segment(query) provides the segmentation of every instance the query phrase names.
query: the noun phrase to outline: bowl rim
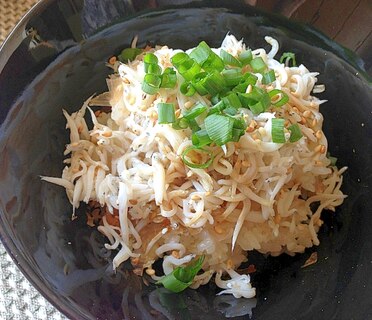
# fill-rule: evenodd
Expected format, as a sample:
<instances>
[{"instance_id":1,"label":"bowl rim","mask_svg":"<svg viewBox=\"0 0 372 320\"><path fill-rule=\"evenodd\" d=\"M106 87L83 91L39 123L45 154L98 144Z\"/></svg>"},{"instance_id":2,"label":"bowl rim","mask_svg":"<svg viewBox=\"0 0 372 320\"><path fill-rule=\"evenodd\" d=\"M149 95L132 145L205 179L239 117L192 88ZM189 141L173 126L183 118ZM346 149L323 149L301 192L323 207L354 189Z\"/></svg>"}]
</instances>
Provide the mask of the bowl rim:
<instances>
[{"instance_id":1,"label":"bowl rim","mask_svg":"<svg viewBox=\"0 0 372 320\"><path fill-rule=\"evenodd\" d=\"M15 242L10 235L5 226L4 219L4 215L0 214L0 239L3 244L5 249L12 259L13 263L16 265L23 275L42 296L54 307L66 317L72 319L92 319L89 316L80 312L75 308L65 299L61 299L61 295L57 294L47 283L40 278L36 271L32 268L18 248ZM28 21L38 15L48 7L53 4L58 2L58 0L39 0L34 4L32 8L28 10L7 36L4 41L0 46L0 73L1 73L9 59L17 48L23 39L18 36L23 32ZM368 84L368 79L364 78L364 79Z\"/></svg>"},{"instance_id":2,"label":"bowl rim","mask_svg":"<svg viewBox=\"0 0 372 320\"><path fill-rule=\"evenodd\" d=\"M11 258L13 262L21 272L23 276L27 279L38 292L41 295L54 307L66 317L72 319L79 317L81 319L89 319L85 314L80 313L64 300L49 287L44 281L40 279L38 274L36 273L23 256L10 235L6 229L2 214L0 214L0 239L5 249ZM9 59L19 45L21 40L18 37L28 22L30 20L44 10L53 3L55 3L59 0L39 0L27 11L7 36L0 47L0 73L1 73Z\"/></svg>"}]
</instances>

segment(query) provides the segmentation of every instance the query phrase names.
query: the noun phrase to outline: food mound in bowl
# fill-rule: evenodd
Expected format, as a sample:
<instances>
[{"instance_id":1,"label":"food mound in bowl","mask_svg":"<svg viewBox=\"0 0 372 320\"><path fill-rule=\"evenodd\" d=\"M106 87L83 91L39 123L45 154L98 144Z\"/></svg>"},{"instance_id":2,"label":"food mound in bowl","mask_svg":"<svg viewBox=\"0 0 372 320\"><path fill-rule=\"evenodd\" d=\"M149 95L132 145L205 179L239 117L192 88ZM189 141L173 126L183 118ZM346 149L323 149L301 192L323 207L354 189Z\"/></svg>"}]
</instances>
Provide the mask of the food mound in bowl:
<instances>
[{"instance_id":1,"label":"food mound in bowl","mask_svg":"<svg viewBox=\"0 0 372 320\"><path fill-rule=\"evenodd\" d=\"M311 94L325 90L324 85L316 85L318 73L309 71L303 64L297 66L295 54L288 52L283 54L279 61L274 58L278 51L278 42L269 36L264 38L272 47L268 53L263 49L252 50L228 33L220 48L215 49L202 42L195 48L186 51L170 49L166 46L135 48L135 42L118 56L110 59L108 64L114 71L107 81L109 91L85 102L81 109L70 115L64 110L71 141L65 148L66 164L61 178L42 177L47 181L63 186L73 207L73 216L81 201L89 204L88 223L107 237L106 249L116 250L113 269L129 258L136 274L142 275L144 271L158 283L175 292L181 291L188 287L196 288L209 282L213 275L216 285L224 290L219 293L248 298L255 296L255 289L251 286L249 274L239 273L238 267L249 259L248 251L256 250L264 254L278 255L282 253L293 255L319 243L317 233L322 223L320 216L323 209L333 210L342 203L345 197L341 191L342 174L347 168L337 169L334 159L327 154L327 140L322 129L323 118L318 107L324 102ZM88 110L94 127L89 129L84 118ZM162 259L162 270L155 271L153 265L158 259Z\"/></svg>"}]
</instances>

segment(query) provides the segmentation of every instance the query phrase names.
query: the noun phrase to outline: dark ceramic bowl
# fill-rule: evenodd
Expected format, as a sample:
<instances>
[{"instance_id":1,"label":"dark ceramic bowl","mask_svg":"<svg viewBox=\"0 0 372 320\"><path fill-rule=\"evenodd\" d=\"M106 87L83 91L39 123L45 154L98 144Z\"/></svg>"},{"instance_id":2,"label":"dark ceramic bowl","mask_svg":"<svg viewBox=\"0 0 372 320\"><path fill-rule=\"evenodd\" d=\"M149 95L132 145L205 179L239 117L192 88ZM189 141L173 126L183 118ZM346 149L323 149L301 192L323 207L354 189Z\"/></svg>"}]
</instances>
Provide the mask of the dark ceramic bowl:
<instances>
[{"instance_id":1,"label":"dark ceramic bowl","mask_svg":"<svg viewBox=\"0 0 372 320\"><path fill-rule=\"evenodd\" d=\"M8 251L24 274L46 298L71 319L222 319L234 317L247 318L253 309L253 319L367 319L372 317L372 191L372 91L362 67L364 63L350 51L343 48L309 27L293 23L274 15L264 14L238 1L200 1L193 3L186 1L167 1L177 5L153 8L144 1L61 1L42 1L22 20L1 49L0 64L0 140L0 230L1 238ZM318 251L318 263L304 269L300 268L311 252L293 257L283 256L275 258L252 255L258 270L251 279L257 290L257 299L235 299L229 296L216 297L216 288L211 283L196 291L188 290L176 296L164 290L144 286L141 280L127 272L124 266L116 275L112 272L110 256L103 248L104 239L95 229L87 227L85 215L80 212L78 220L70 221L71 209L62 188L40 181L39 175L59 176L62 168L62 152L68 139L61 107L71 112L77 109L89 95L105 91L105 78L110 71L104 65L107 58L129 44L134 35L139 35L139 43L166 44L172 47L190 48L203 39L218 47L228 30L254 47L265 46L263 37L270 34L280 40L281 51L294 51L299 59L312 70L322 73L318 80L326 85L327 91L320 96L330 101L321 107L325 117L325 130L329 140L331 153L338 158L338 166L349 166L342 190L350 196L335 214L324 213L326 223L320 233L321 245L313 250Z\"/></svg>"}]
</instances>

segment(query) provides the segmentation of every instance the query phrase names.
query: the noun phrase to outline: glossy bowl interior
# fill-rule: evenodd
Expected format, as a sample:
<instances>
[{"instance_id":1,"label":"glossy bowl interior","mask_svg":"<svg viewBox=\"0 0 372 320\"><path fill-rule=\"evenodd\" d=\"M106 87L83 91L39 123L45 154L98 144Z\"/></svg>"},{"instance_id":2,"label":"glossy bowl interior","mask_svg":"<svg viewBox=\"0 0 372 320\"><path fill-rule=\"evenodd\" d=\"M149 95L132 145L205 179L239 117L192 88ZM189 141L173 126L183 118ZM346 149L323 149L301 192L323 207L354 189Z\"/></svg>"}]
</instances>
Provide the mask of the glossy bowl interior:
<instances>
[{"instance_id":1,"label":"glossy bowl interior","mask_svg":"<svg viewBox=\"0 0 372 320\"><path fill-rule=\"evenodd\" d=\"M372 316L372 271L371 194L372 168L370 163L372 152L372 95L371 88L361 67L361 61L353 54L312 29L286 20L274 15L267 15L240 2L219 1L177 2L179 6L151 8L142 1L112 3L114 9L109 10L89 2L60 0L42 2L26 17L3 46L0 57L0 154L0 232L2 241L27 278L57 307L71 319L203 319L245 318L253 311L253 319L366 319ZM320 233L321 246L294 257L282 256L275 258L251 254L258 270L251 278L257 290L257 299L235 299L229 296L217 296L214 284L207 285L196 291L188 290L178 295L170 294L165 290L144 286L141 280L130 273L125 265L115 275L112 271L110 254L103 249L104 238L94 229L87 226L83 209L79 214L79 218L71 222L71 208L62 188L39 181L39 175L57 176L61 174L64 145L69 141L61 108L71 112L77 110L85 99L94 93L105 92L105 77L110 73L105 63L108 57L129 45L134 36L138 34L140 47L148 43L187 49L202 40L218 47L228 30L253 48L268 47L263 38L268 34L279 40L281 52L291 51L311 70L320 72L319 82L326 84L326 92L319 96L330 101L321 107L325 120L324 126L329 142L331 154L337 157L339 166L348 166L342 190L349 196L335 214L328 212L323 215L325 224ZM300 268L313 250L318 252L318 263L306 268Z\"/></svg>"}]
</instances>

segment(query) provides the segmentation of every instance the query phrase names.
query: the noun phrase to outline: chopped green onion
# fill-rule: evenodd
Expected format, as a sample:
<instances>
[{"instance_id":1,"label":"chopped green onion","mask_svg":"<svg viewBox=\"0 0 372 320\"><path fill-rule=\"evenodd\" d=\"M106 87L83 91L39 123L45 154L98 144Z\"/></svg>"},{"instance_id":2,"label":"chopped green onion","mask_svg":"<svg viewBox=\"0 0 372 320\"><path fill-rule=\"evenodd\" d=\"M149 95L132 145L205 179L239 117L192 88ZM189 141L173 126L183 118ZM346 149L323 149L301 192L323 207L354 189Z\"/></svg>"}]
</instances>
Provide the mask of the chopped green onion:
<instances>
[{"instance_id":1,"label":"chopped green onion","mask_svg":"<svg viewBox=\"0 0 372 320\"><path fill-rule=\"evenodd\" d=\"M194 95L196 91L192 84L189 82L186 81L182 83L180 87L180 92L184 95L190 97Z\"/></svg>"},{"instance_id":2,"label":"chopped green onion","mask_svg":"<svg viewBox=\"0 0 372 320\"><path fill-rule=\"evenodd\" d=\"M119 61L123 62L125 63L129 61L133 61L141 52L142 54L142 49L136 48L127 48L123 50L122 50L119 56L118 57Z\"/></svg>"},{"instance_id":3,"label":"chopped green onion","mask_svg":"<svg viewBox=\"0 0 372 320\"><path fill-rule=\"evenodd\" d=\"M192 119L188 120L188 122L189 126L193 133L200 130L200 128L198 124L195 119Z\"/></svg>"},{"instance_id":4,"label":"chopped green onion","mask_svg":"<svg viewBox=\"0 0 372 320\"><path fill-rule=\"evenodd\" d=\"M275 106L276 107L280 107L287 103L289 100L289 98L287 94L285 94L282 90L276 89L274 89L270 91L269 90L268 94L270 98L271 104ZM273 103L272 98L276 96L276 95L280 95L281 97L280 99L274 102Z\"/></svg>"},{"instance_id":5,"label":"chopped green onion","mask_svg":"<svg viewBox=\"0 0 372 320\"><path fill-rule=\"evenodd\" d=\"M191 285L193 280L197 274L201 270L204 260L205 256L203 255L195 261L189 265L185 267L180 266L176 268L169 274L165 276L155 284L161 284L167 289L176 293L180 292L184 290Z\"/></svg>"},{"instance_id":6,"label":"chopped green onion","mask_svg":"<svg viewBox=\"0 0 372 320\"><path fill-rule=\"evenodd\" d=\"M216 54L215 54L205 41L203 41L199 43L199 44L190 54L190 58L191 58L197 62L206 71L214 71L212 70L222 71L224 67L224 64L221 58Z\"/></svg>"},{"instance_id":7,"label":"chopped green onion","mask_svg":"<svg viewBox=\"0 0 372 320\"><path fill-rule=\"evenodd\" d=\"M243 76L243 78L239 84L232 89L234 92L241 93L245 93L247 89L248 86L250 85L254 86L256 83L258 79L258 77L253 74L246 72Z\"/></svg>"},{"instance_id":8,"label":"chopped green onion","mask_svg":"<svg viewBox=\"0 0 372 320\"><path fill-rule=\"evenodd\" d=\"M271 133L272 137L272 141L275 143L284 143L286 142L284 132L284 124L285 120L283 119L273 118L272 120L271 118L272 124Z\"/></svg>"},{"instance_id":9,"label":"chopped green onion","mask_svg":"<svg viewBox=\"0 0 372 320\"><path fill-rule=\"evenodd\" d=\"M220 146L221 146L232 140L232 131L234 123L234 119L230 117L222 115L217 114L213 114L204 119L205 128L209 136L213 142Z\"/></svg>"},{"instance_id":10,"label":"chopped green onion","mask_svg":"<svg viewBox=\"0 0 372 320\"><path fill-rule=\"evenodd\" d=\"M224 114L231 116L233 116L237 114L237 109L232 107L228 107L223 110Z\"/></svg>"},{"instance_id":11,"label":"chopped green onion","mask_svg":"<svg viewBox=\"0 0 372 320\"><path fill-rule=\"evenodd\" d=\"M165 124L174 123L176 119L175 115L175 111L174 106L172 103L159 103L157 104L158 112L158 123L161 124Z\"/></svg>"},{"instance_id":12,"label":"chopped green onion","mask_svg":"<svg viewBox=\"0 0 372 320\"><path fill-rule=\"evenodd\" d=\"M166 68L161 76L161 83L160 87L163 88L174 88L177 82L177 79L176 72L173 68L167 67L169 68Z\"/></svg>"},{"instance_id":13,"label":"chopped green onion","mask_svg":"<svg viewBox=\"0 0 372 320\"><path fill-rule=\"evenodd\" d=\"M150 74L146 74L142 83L142 90L146 93L152 95L156 94L158 92L161 82L161 77L158 75Z\"/></svg>"},{"instance_id":14,"label":"chopped green onion","mask_svg":"<svg viewBox=\"0 0 372 320\"><path fill-rule=\"evenodd\" d=\"M241 136L244 135L245 130L234 128L233 127L232 134L232 141L234 142L238 142Z\"/></svg>"},{"instance_id":15,"label":"chopped green onion","mask_svg":"<svg viewBox=\"0 0 372 320\"><path fill-rule=\"evenodd\" d=\"M215 113L219 113L226 107L223 101L222 100L218 102L213 106L209 109L208 115L214 114Z\"/></svg>"},{"instance_id":16,"label":"chopped green onion","mask_svg":"<svg viewBox=\"0 0 372 320\"><path fill-rule=\"evenodd\" d=\"M196 74L200 73L201 69L201 67L198 63L191 59L190 59L188 60L187 60L178 67L176 67L177 69L184 79L191 81Z\"/></svg>"},{"instance_id":17,"label":"chopped green onion","mask_svg":"<svg viewBox=\"0 0 372 320\"><path fill-rule=\"evenodd\" d=\"M292 67L296 67L297 64L296 63L295 54L292 52L284 52L281 57L280 59L280 63L282 63L284 62L286 66L289 66L289 63L292 62Z\"/></svg>"},{"instance_id":18,"label":"chopped green onion","mask_svg":"<svg viewBox=\"0 0 372 320\"><path fill-rule=\"evenodd\" d=\"M212 95L215 95L225 90L226 90L226 84L224 79L220 73L216 71L210 73L204 78L203 83L204 88Z\"/></svg>"},{"instance_id":19,"label":"chopped green onion","mask_svg":"<svg viewBox=\"0 0 372 320\"><path fill-rule=\"evenodd\" d=\"M253 86L254 85L257 83L258 77L251 73L248 72L243 75L243 77L244 81Z\"/></svg>"},{"instance_id":20,"label":"chopped green onion","mask_svg":"<svg viewBox=\"0 0 372 320\"><path fill-rule=\"evenodd\" d=\"M158 59L156 55L152 53L148 53L143 57L145 71L147 74L149 66L153 65L157 65L158 63Z\"/></svg>"},{"instance_id":21,"label":"chopped green onion","mask_svg":"<svg viewBox=\"0 0 372 320\"><path fill-rule=\"evenodd\" d=\"M250 64L254 72L258 73L262 73L267 67L267 66L261 57L256 57L250 61Z\"/></svg>"},{"instance_id":22,"label":"chopped green onion","mask_svg":"<svg viewBox=\"0 0 372 320\"><path fill-rule=\"evenodd\" d=\"M215 53L212 50L207 60L202 64L202 68L206 71L216 71L221 72L224 68L224 63L220 57Z\"/></svg>"},{"instance_id":23,"label":"chopped green onion","mask_svg":"<svg viewBox=\"0 0 372 320\"><path fill-rule=\"evenodd\" d=\"M249 48L248 50L244 51L241 52L239 56L239 59L242 65L246 65L250 63L250 62L253 58L252 52Z\"/></svg>"},{"instance_id":24,"label":"chopped green onion","mask_svg":"<svg viewBox=\"0 0 372 320\"><path fill-rule=\"evenodd\" d=\"M189 110L186 111L183 115L184 118L188 120L194 119L200 115L207 110L207 106L204 105L200 103L197 103L196 105Z\"/></svg>"},{"instance_id":25,"label":"chopped green onion","mask_svg":"<svg viewBox=\"0 0 372 320\"><path fill-rule=\"evenodd\" d=\"M180 66L188 60L191 58L187 55L187 54L183 52L178 52L180 53L175 54L171 59L172 64L178 69Z\"/></svg>"},{"instance_id":26,"label":"chopped green onion","mask_svg":"<svg viewBox=\"0 0 372 320\"><path fill-rule=\"evenodd\" d=\"M159 75L163 72L162 71L161 67L157 64L149 64L147 67L147 68L146 72L150 74L154 74Z\"/></svg>"},{"instance_id":27,"label":"chopped green onion","mask_svg":"<svg viewBox=\"0 0 372 320\"><path fill-rule=\"evenodd\" d=\"M205 41L203 41L199 43L199 44L196 48L192 50L190 54L190 58L191 58L201 65L207 60L209 56L212 51L211 49Z\"/></svg>"},{"instance_id":28,"label":"chopped green onion","mask_svg":"<svg viewBox=\"0 0 372 320\"><path fill-rule=\"evenodd\" d=\"M262 83L265 84L269 84L275 81L276 79L275 73L274 70L271 70L263 74Z\"/></svg>"},{"instance_id":29,"label":"chopped green onion","mask_svg":"<svg viewBox=\"0 0 372 320\"><path fill-rule=\"evenodd\" d=\"M193 145L198 147L202 147L206 145L209 145L212 141L209 136L206 130L204 129L202 129L192 134L192 141Z\"/></svg>"},{"instance_id":30,"label":"chopped green onion","mask_svg":"<svg viewBox=\"0 0 372 320\"><path fill-rule=\"evenodd\" d=\"M213 105L214 105L221 101L221 98L219 94L215 94L217 95L213 95L211 98L211 101Z\"/></svg>"},{"instance_id":31,"label":"chopped green onion","mask_svg":"<svg viewBox=\"0 0 372 320\"><path fill-rule=\"evenodd\" d=\"M235 68L233 69L226 69L221 72L221 74L224 78L227 86L235 86L239 84L243 79L243 76L240 68Z\"/></svg>"},{"instance_id":32,"label":"chopped green onion","mask_svg":"<svg viewBox=\"0 0 372 320\"><path fill-rule=\"evenodd\" d=\"M226 51L222 49L220 51L220 56L225 64L226 65L234 66L239 67L241 66L241 62L232 55Z\"/></svg>"},{"instance_id":33,"label":"chopped green onion","mask_svg":"<svg viewBox=\"0 0 372 320\"><path fill-rule=\"evenodd\" d=\"M182 159L185 164L186 165L191 168L204 169L208 168L212 162L213 160L213 156L212 152L202 148L193 145L188 147L183 151L182 155ZM192 162L187 159L187 158L191 159L190 158L189 152L194 152L192 151L206 154L209 158L205 163L198 163Z\"/></svg>"},{"instance_id":34,"label":"chopped green onion","mask_svg":"<svg viewBox=\"0 0 372 320\"><path fill-rule=\"evenodd\" d=\"M239 98L236 93L233 92L228 95L222 98L222 100L227 107L232 107L236 109L241 108L242 106L241 102Z\"/></svg>"},{"instance_id":35,"label":"chopped green onion","mask_svg":"<svg viewBox=\"0 0 372 320\"><path fill-rule=\"evenodd\" d=\"M182 117L183 118L179 118L173 123L172 124L172 128L176 130L182 130L188 128L189 124L188 120Z\"/></svg>"},{"instance_id":36,"label":"chopped green onion","mask_svg":"<svg viewBox=\"0 0 372 320\"><path fill-rule=\"evenodd\" d=\"M287 128L291 132L289 141L291 142L295 142L299 140L303 136L300 128L297 123L295 124L293 124Z\"/></svg>"},{"instance_id":37,"label":"chopped green onion","mask_svg":"<svg viewBox=\"0 0 372 320\"><path fill-rule=\"evenodd\" d=\"M234 120L233 128L238 129L240 129L245 130L247 126L246 122L245 121L242 117L235 117Z\"/></svg>"},{"instance_id":38,"label":"chopped green onion","mask_svg":"<svg viewBox=\"0 0 372 320\"><path fill-rule=\"evenodd\" d=\"M191 82L193 86L200 95L205 95L209 92L204 88L203 83L204 78L209 74L206 72L201 72L196 74L195 74Z\"/></svg>"},{"instance_id":39,"label":"chopped green onion","mask_svg":"<svg viewBox=\"0 0 372 320\"><path fill-rule=\"evenodd\" d=\"M252 114L259 114L265 111L266 110L265 106L262 101L257 101L259 102L249 105L249 109L254 113Z\"/></svg>"},{"instance_id":40,"label":"chopped green onion","mask_svg":"<svg viewBox=\"0 0 372 320\"><path fill-rule=\"evenodd\" d=\"M243 107L248 107L254 114L258 114L265 111L270 105L270 98L268 94L265 90L260 88L256 86L255 85L250 93L239 93L238 96L241 102Z\"/></svg>"}]
</instances>

